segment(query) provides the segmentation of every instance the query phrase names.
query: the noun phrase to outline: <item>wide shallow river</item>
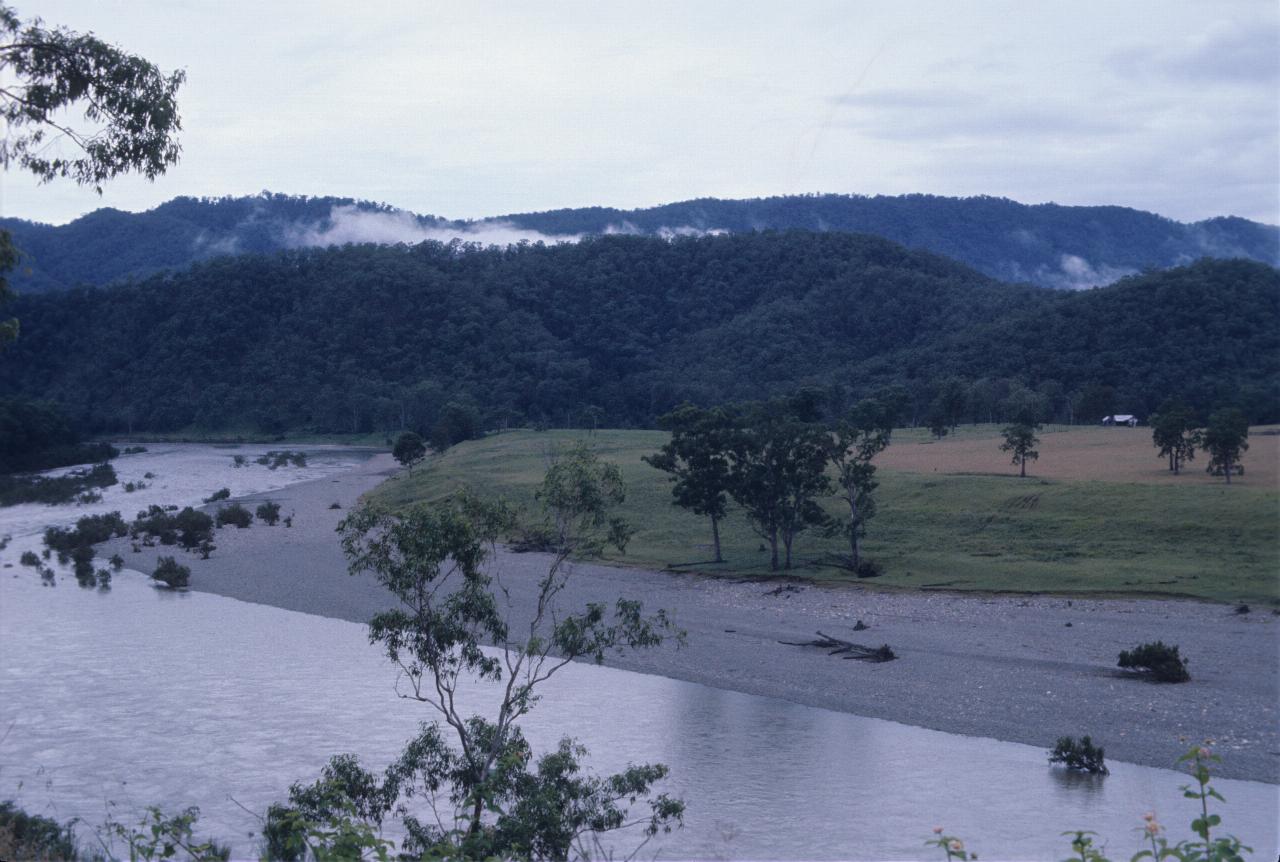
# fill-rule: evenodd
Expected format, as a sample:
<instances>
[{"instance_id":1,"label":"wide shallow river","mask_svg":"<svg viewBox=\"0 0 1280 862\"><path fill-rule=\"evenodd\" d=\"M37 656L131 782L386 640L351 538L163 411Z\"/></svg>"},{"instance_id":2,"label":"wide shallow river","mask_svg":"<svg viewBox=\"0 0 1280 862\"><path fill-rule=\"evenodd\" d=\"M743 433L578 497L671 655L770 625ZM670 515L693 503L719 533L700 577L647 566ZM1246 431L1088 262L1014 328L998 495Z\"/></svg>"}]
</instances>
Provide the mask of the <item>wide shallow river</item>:
<instances>
[{"instance_id":1,"label":"wide shallow river","mask_svg":"<svg viewBox=\"0 0 1280 862\"><path fill-rule=\"evenodd\" d=\"M71 577L47 588L31 570L16 565L0 571L0 798L14 798L29 811L101 825L108 815L130 822L145 805L201 807L201 832L231 842L239 859L257 854L256 814L285 797L291 781L311 781L331 754L351 751L379 772L430 714L425 707L394 696L395 671L367 640L364 626L206 594L158 591L136 572L117 575L110 592L80 589ZM1060 859L1069 853L1064 829L1095 829L1111 854L1125 859L1137 849L1142 813L1154 810L1175 839L1186 836L1196 805L1180 796L1187 777L1168 770L1111 762L1112 775L1097 781L1049 769L1042 749L949 734L607 668L573 665L554 678L524 727L536 750L552 746L561 735L572 734L591 749L594 768L614 771L629 762L666 762L672 775L663 788L687 801L687 826L644 848L662 858L913 859L937 856L923 846L934 824L962 837L985 859ZM350 465L339 452L317 459L308 474L229 471L226 451L183 447L149 457L148 471L179 473L197 496L239 477L243 491L260 491ZM1253 845L1257 859L1276 859L1280 788L1267 783L1223 780L1224 828ZM31 541L37 519L24 506L10 522L0 509L0 531L15 537L0 559L9 564ZM85 510L45 508L40 525L71 522ZM469 693L478 712L494 701L490 690ZM193 502L171 494L166 502Z\"/></svg>"}]
</instances>

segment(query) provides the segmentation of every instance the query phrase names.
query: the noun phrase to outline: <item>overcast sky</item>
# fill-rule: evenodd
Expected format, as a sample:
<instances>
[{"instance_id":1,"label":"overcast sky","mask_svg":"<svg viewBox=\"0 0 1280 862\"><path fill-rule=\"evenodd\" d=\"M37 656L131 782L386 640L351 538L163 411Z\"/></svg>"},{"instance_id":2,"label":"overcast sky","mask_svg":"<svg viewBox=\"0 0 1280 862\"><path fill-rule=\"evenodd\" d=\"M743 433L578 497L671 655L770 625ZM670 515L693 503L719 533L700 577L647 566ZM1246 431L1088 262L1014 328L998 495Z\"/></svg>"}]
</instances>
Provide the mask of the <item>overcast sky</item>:
<instances>
[{"instance_id":1,"label":"overcast sky","mask_svg":"<svg viewBox=\"0 0 1280 862\"><path fill-rule=\"evenodd\" d=\"M630 208L704 196L735 198L810 192L1006 196L1020 201L1128 205L1186 221L1230 214L1280 224L1280 5L1273 0L1047 2L671 2L320 2L8 0L20 15L96 34L167 69L184 68L182 161L154 184L132 177L107 184L101 197L63 181L41 186L14 170L0 176L0 214L59 224L100 206L144 210L177 195L216 196L273 192L354 197L456 219L593 204Z\"/></svg>"}]
</instances>

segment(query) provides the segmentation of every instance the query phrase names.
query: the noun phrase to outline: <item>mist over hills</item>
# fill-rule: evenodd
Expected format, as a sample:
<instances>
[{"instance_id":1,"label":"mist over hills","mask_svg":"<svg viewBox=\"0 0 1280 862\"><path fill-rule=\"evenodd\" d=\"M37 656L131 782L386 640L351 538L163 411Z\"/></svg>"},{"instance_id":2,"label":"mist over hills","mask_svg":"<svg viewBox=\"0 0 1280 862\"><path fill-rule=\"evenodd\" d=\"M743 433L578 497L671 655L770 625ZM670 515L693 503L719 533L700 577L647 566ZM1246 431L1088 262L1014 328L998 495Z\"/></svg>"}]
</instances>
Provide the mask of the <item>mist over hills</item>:
<instances>
[{"instance_id":1,"label":"mist over hills","mask_svg":"<svg viewBox=\"0 0 1280 862\"><path fill-rule=\"evenodd\" d=\"M219 256L355 243L415 243L427 240L504 244L522 241L556 243L593 235L628 234L668 237L785 229L866 233L958 260L993 278L1053 288L1092 287L1147 270L1183 265L1203 257L1244 258L1280 266L1280 228L1228 216L1189 224L1118 206L1075 207L1052 204L1028 205L993 197L811 195L742 200L701 199L636 210L593 207L513 214L468 222L410 213L379 204L334 197L299 197L265 193L257 196L213 199L177 198L141 214L103 208L61 227L1 218L0 227L11 231L24 256L12 280L18 291L36 293L138 278Z\"/></svg>"},{"instance_id":2,"label":"mist over hills","mask_svg":"<svg viewBox=\"0 0 1280 862\"><path fill-rule=\"evenodd\" d=\"M462 410L486 428L512 424L651 426L656 416L687 399L704 404L760 398L817 386L834 412L860 397L889 394L904 422L920 421L941 391L961 389L966 420L999 421L1030 403L1045 421L1128 412L1146 415L1168 396L1181 395L1201 414L1228 403L1243 406L1253 421L1280 421L1280 271L1257 262L1211 260L1128 278L1094 291L1053 291L1001 282L947 258L866 235L798 230L691 237L604 236L565 244L479 249L428 241L412 246L353 245L217 258L137 283L24 295L11 306L23 329L0 363L0 397L53 399L85 430L112 432L207 430L354 432L430 429L442 415Z\"/></svg>"}]
</instances>

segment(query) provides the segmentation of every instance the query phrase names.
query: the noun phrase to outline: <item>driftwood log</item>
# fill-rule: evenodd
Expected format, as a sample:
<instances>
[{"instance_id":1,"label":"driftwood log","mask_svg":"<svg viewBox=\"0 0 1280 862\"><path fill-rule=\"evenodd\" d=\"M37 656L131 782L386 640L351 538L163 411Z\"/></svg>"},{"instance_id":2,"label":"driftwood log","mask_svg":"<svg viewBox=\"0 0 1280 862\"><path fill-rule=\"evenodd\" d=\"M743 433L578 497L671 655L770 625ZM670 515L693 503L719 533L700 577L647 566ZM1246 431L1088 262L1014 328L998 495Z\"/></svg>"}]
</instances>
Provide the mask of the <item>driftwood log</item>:
<instances>
[{"instance_id":1,"label":"driftwood log","mask_svg":"<svg viewBox=\"0 0 1280 862\"><path fill-rule=\"evenodd\" d=\"M801 642L778 641L783 644L804 647L816 647L829 650L828 655L835 656L839 655L846 660L857 660L878 663L894 660L896 656L892 650L887 644L876 648L864 646L817 631L818 639Z\"/></svg>"}]
</instances>

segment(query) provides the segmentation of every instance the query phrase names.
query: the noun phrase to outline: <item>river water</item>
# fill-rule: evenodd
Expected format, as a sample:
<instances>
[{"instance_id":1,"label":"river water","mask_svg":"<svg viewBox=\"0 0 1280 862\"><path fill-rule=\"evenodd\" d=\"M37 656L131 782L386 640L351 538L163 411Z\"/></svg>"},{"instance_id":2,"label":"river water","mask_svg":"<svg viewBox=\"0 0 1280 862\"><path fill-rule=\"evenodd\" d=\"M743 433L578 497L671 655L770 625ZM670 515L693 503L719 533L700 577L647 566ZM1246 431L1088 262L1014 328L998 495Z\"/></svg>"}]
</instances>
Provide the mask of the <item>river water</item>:
<instances>
[{"instance_id":1,"label":"river water","mask_svg":"<svg viewBox=\"0 0 1280 862\"><path fill-rule=\"evenodd\" d=\"M313 780L330 755L350 751L376 772L392 760L428 713L425 707L395 697L395 671L367 641L364 626L201 593L157 591L137 572L117 575L109 592L80 589L70 576L47 588L30 569L15 565L0 570L0 798L14 798L29 811L101 825L108 815L131 822L145 805L201 806L200 831L231 843L239 859L257 854L257 813L286 796L290 782ZM923 845L935 824L963 838L985 859L1059 859L1069 852L1062 830L1092 828L1117 858L1138 850L1141 814L1152 809L1179 839L1197 809L1178 789L1190 779L1173 771L1111 762L1112 775L1098 781L1048 768L1044 751L1023 745L959 736L613 669L573 664L552 680L524 728L537 751L569 733L589 747L597 770L616 770L631 762L666 762L672 774L662 788L687 802L687 826L646 846L646 858L899 859L937 858ZM155 502L189 503L223 485L240 495L344 470L362 455L335 449L311 452L307 470L231 469L228 449L173 447L118 462L123 481L134 471L174 477ZM1224 827L1254 846L1258 860L1276 858L1280 788L1264 783L1222 780ZM15 537L0 562L13 563L45 523L69 523L87 510L73 507L16 507L0 511L0 533ZM122 509L129 516L146 501L116 490L92 510ZM483 687L467 693L477 712L493 702L493 691Z\"/></svg>"}]
</instances>

